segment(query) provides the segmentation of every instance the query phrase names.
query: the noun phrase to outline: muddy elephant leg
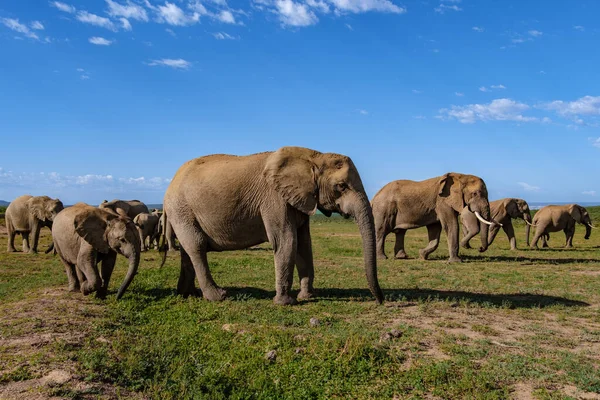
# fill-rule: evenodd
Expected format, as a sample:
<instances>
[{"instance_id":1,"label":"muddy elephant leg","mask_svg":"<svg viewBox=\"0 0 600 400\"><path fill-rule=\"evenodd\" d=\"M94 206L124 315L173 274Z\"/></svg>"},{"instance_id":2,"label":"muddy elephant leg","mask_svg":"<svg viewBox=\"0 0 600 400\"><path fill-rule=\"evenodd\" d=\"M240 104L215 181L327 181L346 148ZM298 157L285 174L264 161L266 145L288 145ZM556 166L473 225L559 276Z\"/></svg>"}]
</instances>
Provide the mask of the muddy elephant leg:
<instances>
[{"instance_id":1,"label":"muddy elephant leg","mask_svg":"<svg viewBox=\"0 0 600 400\"><path fill-rule=\"evenodd\" d=\"M460 243L461 247L468 249L472 248L470 245L469 241L480 232L480 229L479 224L477 224L471 227L467 227L467 226L463 224L463 228L464 227L466 231L464 236Z\"/></svg>"},{"instance_id":2,"label":"muddy elephant leg","mask_svg":"<svg viewBox=\"0 0 600 400\"><path fill-rule=\"evenodd\" d=\"M383 224L376 227L376 250L377 258L382 260L387 258L385 251L385 241L387 236L389 232Z\"/></svg>"},{"instance_id":3,"label":"muddy elephant leg","mask_svg":"<svg viewBox=\"0 0 600 400\"><path fill-rule=\"evenodd\" d=\"M434 251L436 250L439 245L442 228L441 224L438 222L427 226L428 236L429 242L427 246L419 251L421 259L427 260L428 256Z\"/></svg>"},{"instance_id":4,"label":"muddy elephant leg","mask_svg":"<svg viewBox=\"0 0 600 400\"><path fill-rule=\"evenodd\" d=\"M41 224L36 219L31 226L32 244L29 250L29 253L33 254L37 253L37 250L40 233L41 229Z\"/></svg>"},{"instance_id":5,"label":"muddy elephant leg","mask_svg":"<svg viewBox=\"0 0 600 400\"><path fill-rule=\"evenodd\" d=\"M394 252L395 256L393 256L397 259L407 259L408 257L405 251L404 245L405 241L405 235L407 230L405 229L397 229L395 232L396 239L395 243Z\"/></svg>"},{"instance_id":6,"label":"muddy elephant leg","mask_svg":"<svg viewBox=\"0 0 600 400\"><path fill-rule=\"evenodd\" d=\"M80 281L81 292L85 295L87 295L95 291L98 291L101 287L102 283L97 266L96 253L92 246L87 244L82 244L78 256L77 263L77 267L85 276L85 281Z\"/></svg>"},{"instance_id":7,"label":"muddy elephant leg","mask_svg":"<svg viewBox=\"0 0 600 400\"><path fill-rule=\"evenodd\" d=\"M296 266L300 283L300 292L297 297L299 300L308 299L314 296L314 289L313 285L314 279L314 265L311 239L309 221L308 221L298 229L297 236L297 245Z\"/></svg>"},{"instance_id":8,"label":"muddy elephant leg","mask_svg":"<svg viewBox=\"0 0 600 400\"><path fill-rule=\"evenodd\" d=\"M188 230L187 234L180 238L180 242L193 266L193 270L200 287L203 296L206 300L213 301L220 301L225 299L226 295L226 291L215 283L209 269L207 257L206 244L207 240L204 233L197 226L193 225L184 227ZM182 268L190 269L188 265L184 265L184 258L182 255ZM185 276L190 276L189 272L184 272Z\"/></svg>"},{"instance_id":9,"label":"muddy elephant leg","mask_svg":"<svg viewBox=\"0 0 600 400\"><path fill-rule=\"evenodd\" d=\"M117 254L114 252L110 252L109 254L103 255L101 263L101 272L102 284L96 295L98 298L105 299L107 294L110 280L116 262Z\"/></svg>"},{"instance_id":10,"label":"muddy elephant leg","mask_svg":"<svg viewBox=\"0 0 600 400\"><path fill-rule=\"evenodd\" d=\"M502 227L502 228L506 234L509 240L511 250L517 250L515 232L514 233L514 228L512 224L513 223L509 221L505 223L504 223ZM494 236L491 236L492 240L495 235L495 233L494 232Z\"/></svg>"},{"instance_id":11,"label":"muddy elephant leg","mask_svg":"<svg viewBox=\"0 0 600 400\"><path fill-rule=\"evenodd\" d=\"M10 217L5 217L6 218L5 220L7 228L8 238L7 251L10 252L16 252L16 248L14 246L14 242L16 234L16 231L15 231L11 221Z\"/></svg>"}]
</instances>

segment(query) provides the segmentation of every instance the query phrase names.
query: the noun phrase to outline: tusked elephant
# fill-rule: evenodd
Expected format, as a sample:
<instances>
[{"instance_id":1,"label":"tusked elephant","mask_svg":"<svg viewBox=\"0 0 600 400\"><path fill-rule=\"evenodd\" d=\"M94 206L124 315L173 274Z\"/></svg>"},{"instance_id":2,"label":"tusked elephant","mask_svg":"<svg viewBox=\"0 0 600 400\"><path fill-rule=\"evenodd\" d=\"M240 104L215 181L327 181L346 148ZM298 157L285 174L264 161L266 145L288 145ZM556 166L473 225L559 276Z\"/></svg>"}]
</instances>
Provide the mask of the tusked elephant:
<instances>
[{"instance_id":1,"label":"tusked elephant","mask_svg":"<svg viewBox=\"0 0 600 400\"><path fill-rule=\"evenodd\" d=\"M533 223L529 206L525 200L514 198L505 198L490 202L491 220L496 223L489 228L488 242L488 246L492 244L501 226L507 235L512 251L517 249L515 234L511 219L523 219L526 223L526 242L529 247L529 241L530 227ZM475 215L465 207L461 213L461 217L464 233L461 242L461 246L465 248L471 248L469 242L472 237L479 233L480 229L480 223Z\"/></svg>"},{"instance_id":2,"label":"tusked elephant","mask_svg":"<svg viewBox=\"0 0 600 400\"><path fill-rule=\"evenodd\" d=\"M177 292L185 296L197 293L193 282L196 275L204 298L210 300L224 300L226 291L215 284L209 269L206 252L244 249L268 241L273 245L275 268L275 304L288 305L298 303L291 295L294 267L296 266L300 282L299 300L313 297L314 270L309 217L319 210L329 217L334 211L346 217L355 217L363 240L364 265L369 287L379 304L383 302L383 295L378 283L373 218L371 208L357 169L349 157L332 153L323 153L302 147L283 147L278 150L245 156L223 155L211 155L188 161L178 170L166 191L163 208L167 223L171 224L180 244L181 270Z\"/></svg>"},{"instance_id":3,"label":"tusked elephant","mask_svg":"<svg viewBox=\"0 0 600 400\"><path fill-rule=\"evenodd\" d=\"M109 209L116 213L120 215L125 216L133 220L138 214L143 213L149 213L148 207L142 202L138 200L123 200L115 199L111 201L104 200L99 206L99 208L104 209Z\"/></svg>"},{"instance_id":4,"label":"tusked elephant","mask_svg":"<svg viewBox=\"0 0 600 400\"><path fill-rule=\"evenodd\" d=\"M117 299L121 298L137 272L140 260L141 246L137 230L132 221L128 218L116 215L112 212L82 203L77 204L62 211L56 217L52 228L54 247L65 267L69 283L69 291L75 291L80 289L83 294L87 295L95 291L98 298L105 298L118 253L124 256L129 260L129 266L125 279L118 291ZM99 274L97 264L101 262L101 274Z\"/></svg>"},{"instance_id":5,"label":"tusked elephant","mask_svg":"<svg viewBox=\"0 0 600 400\"><path fill-rule=\"evenodd\" d=\"M442 228L447 235L450 262L460 262L459 253L459 233L458 216L465 207L474 212L478 219L485 223L481 232L482 245L479 252L486 251L488 246L488 229L490 214L487 189L483 180L477 176L454 173L448 173L444 175L419 182L408 180L399 180L388 183L375 195L371 202L375 223L377 246L377 258L386 259L385 250L385 238L392 231L396 236L394 254L397 259L407 258L404 246L404 239L407 230L427 226L429 244L418 252L421 258L426 259L438 247Z\"/></svg>"},{"instance_id":6,"label":"tusked elephant","mask_svg":"<svg viewBox=\"0 0 600 400\"><path fill-rule=\"evenodd\" d=\"M162 216L158 209L153 209L151 213L146 213L144 212L137 215L133 220L138 230L142 247L142 251L147 251L155 241L158 249L158 238L160 234L159 227L159 221ZM148 244L146 244L146 239L148 239Z\"/></svg>"},{"instance_id":7,"label":"tusked elephant","mask_svg":"<svg viewBox=\"0 0 600 400\"><path fill-rule=\"evenodd\" d=\"M47 196L38 196L24 195L17 198L11 202L6 210L5 219L8 235L8 241L7 252L15 252L14 241L16 234L19 233L23 236L23 252L36 253L39 239L40 231L42 227L46 227L51 228L55 216L64 209L63 203L58 199L53 199ZM32 233L32 241L31 246L29 242L30 233Z\"/></svg>"},{"instance_id":8,"label":"tusked elephant","mask_svg":"<svg viewBox=\"0 0 600 400\"><path fill-rule=\"evenodd\" d=\"M537 244L541 236L545 242L551 232L557 232L563 230L566 237L566 248L571 248L576 223L584 224L586 228L585 240L589 239L593 225L588 211L582 206L574 204L568 205L549 205L542 208L536 213L533 219L533 224L536 229L531 245L532 248L538 248Z\"/></svg>"}]
</instances>

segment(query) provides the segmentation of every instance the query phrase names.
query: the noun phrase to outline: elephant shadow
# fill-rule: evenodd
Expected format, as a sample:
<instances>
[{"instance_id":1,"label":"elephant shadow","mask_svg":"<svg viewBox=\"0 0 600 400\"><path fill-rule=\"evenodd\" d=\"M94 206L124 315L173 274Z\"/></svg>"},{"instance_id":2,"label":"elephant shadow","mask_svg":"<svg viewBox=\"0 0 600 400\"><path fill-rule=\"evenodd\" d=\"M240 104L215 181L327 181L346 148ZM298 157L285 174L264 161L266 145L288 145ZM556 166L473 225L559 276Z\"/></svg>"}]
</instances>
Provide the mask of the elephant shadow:
<instances>
[{"instance_id":1,"label":"elephant shadow","mask_svg":"<svg viewBox=\"0 0 600 400\"><path fill-rule=\"evenodd\" d=\"M517 308L543 308L558 305L569 307L590 306L585 302L554 296L525 293L507 294L493 294L459 291L451 291L428 289L385 289L384 294L386 302L401 301L419 302L432 300L447 301L458 301L462 300L483 305L491 305L500 307ZM317 290L315 298L300 303L299 305L325 301L344 301L375 302L369 289L353 288L324 288ZM226 287L229 301L266 300L271 300L276 294L274 290L269 290L253 287ZM176 295L175 289L165 288L156 288L152 289L144 289L140 293L145 296L158 300Z\"/></svg>"},{"instance_id":2,"label":"elephant shadow","mask_svg":"<svg viewBox=\"0 0 600 400\"><path fill-rule=\"evenodd\" d=\"M533 263L543 263L551 265L568 264L577 263L575 264L588 263L600 263L600 259L572 258L545 258L521 256L479 256L461 255L462 261L475 262L481 262L485 260L487 262L510 262Z\"/></svg>"}]
</instances>

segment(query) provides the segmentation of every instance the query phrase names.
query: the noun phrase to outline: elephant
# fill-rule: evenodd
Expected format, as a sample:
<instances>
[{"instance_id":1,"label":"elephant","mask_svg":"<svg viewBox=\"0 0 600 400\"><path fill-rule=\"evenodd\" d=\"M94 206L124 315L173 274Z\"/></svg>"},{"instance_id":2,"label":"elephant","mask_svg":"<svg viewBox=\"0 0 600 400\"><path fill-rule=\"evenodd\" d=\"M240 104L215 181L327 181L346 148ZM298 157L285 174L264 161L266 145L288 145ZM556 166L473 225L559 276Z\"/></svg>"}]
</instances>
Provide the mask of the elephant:
<instances>
[{"instance_id":1,"label":"elephant","mask_svg":"<svg viewBox=\"0 0 600 400\"><path fill-rule=\"evenodd\" d=\"M533 219L533 224L536 229L530 248L538 248L537 244L540 238L542 238L546 247L550 232L556 232L563 230L566 237L566 248L571 248L576 223L584 224L586 228L585 240L589 239L593 225L588 211L582 206L575 204L567 205L549 205L541 208L535 215Z\"/></svg>"},{"instance_id":2,"label":"elephant","mask_svg":"<svg viewBox=\"0 0 600 400\"><path fill-rule=\"evenodd\" d=\"M426 260L431 253L438 248L442 228L446 232L448 244L450 262L459 262L459 233L458 216L465 207L474 212L478 219L485 223L481 232L482 245L479 252L487 251L488 245L488 230L490 215L487 189L483 180L476 176L450 172L442 176L422 181L399 180L388 183L375 195L371 202L375 223L377 247L377 258L386 260L385 250L385 238L390 232L394 232L396 236L394 252L396 260L408 258L404 246L404 239L407 230L427 226L429 244L419 251L420 257Z\"/></svg>"},{"instance_id":3,"label":"elephant","mask_svg":"<svg viewBox=\"0 0 600 400\"><path fill-rule=\"evenodd\" d=\"M115 199L111 201L104 200L99 206L98 208L109 209L118 214L124 216L128 217L133 220L138 214L143 213L149 213L148 207L142 202L138 200L121 200Z\"/></svg>"},{"instance_id":4,"label":"elephant","mask_svg":"<svg viewBox=\"0 0 600 400\"><path fill-rule=\"evenodd\" d=\"M210 272L207 257L207 252L243 249L269 241L274 253L276 295L273 300L276 305L290 305L298 303L291 293L295 265L299 276L300 291L296 299L303 300L314 296L314 268L310 229L310 217L318 210L329 217L334 211L347 218L354 217L362 237L365 272L370 290L380 305L383 301L383 295L377 279L377 264L375 256L375 237L372 211L358 171L350 158L341 154L323 153L302 147L283 147L275 151L242 156L228 155L210 155L190 160L181 166L166 190L163 207L166 222L171 224L180 244L181 268L177 292L185 296L197 294L194 282L195 274L204 298L211 301L224 300L227 292L215 283Z\"/></svg>"},{"instance_id":5,"label":"elephant","mask_svg":"<svg viewBox=\"0 0 600 400\"><path fill-rule=\"evenodd\" d=\"M8 235L8 241L7 252L15 252L14 241L16 234L19 233L23 236L23 252L37 253L38 242L41 228L46 227L51 228L55 216L64 209L63 203L58 199L53 199L47 196L39 196L23 195L11 202L6 210L5 219ZM31 232L33 234L32 243L30 247L29 238Z\"/></svg>"},{"instance_id":6,"label":"elephant","mask_svg":"<svg viewBox=\"0 0 600 400\"><path fill-rule=\"evenodd\" d=\"M157 230L160 236L164 237L166 242L168 251L178 250L177 246L175 245L175 241L176 237L173 231L171 224L165 222L166 217L164 213L161 214L159 221Z\"/></svg>"},{"instance_id":7,"label":"elephant","mask_svg":"<svg viewBox=\"0 0 600 400\"><path fill-rule=\"evenodd\" d=\"M501 226L507 235L511 246L511 250L517 250L514 230L511 219L522 218L526 223L526 243L529 247L529 239L530 227L533 223L529 206L525 200L514 198L506 198L490 202L491 220L496 223L489 228L488 241L488 246L492 244ZM461 246L465 248L471 248L469 242L472 237L479 233L480 229L480 223L474 214L465 207L461 213L461 217L464 233Z\"/></svg>"},{"instance_id":8,"label":"elephant","mask_svg":"<svg viewBox=\"0 0 600 400\"><path fill-rule=\"evenodd\" d=\"M140 236L142 251L148 250L153 244L156 241L158 249L158 237L160 233L158 229L159 225L159 221L162 216L158 209L153 209L151 213L141 213L136 216L133 221L137 228ZM148 239L148 246L146 243L146 239Z\"/></svg>"},{"instance_id":9,"label":"elephant","mask_svg":"<svg viewBox=\"0 0 600 400\"><path fill-rule=\"evenodd\" d=\"M69 283L69 291L75 291L80 290L85 296L95 291L98 298L105 298L118 253L124 256L129 260L128 270L125 278L117 293L117 299L121 298L137 272L140 260L141 246L138 231L132 221L128 218L114 214L109 210L94 207L84 203L78 203L62 211L56 216L52 229L54 246L65 267ZM101 274L99 274L97 264L101 262Z\"/></svg>"}]
</instances>

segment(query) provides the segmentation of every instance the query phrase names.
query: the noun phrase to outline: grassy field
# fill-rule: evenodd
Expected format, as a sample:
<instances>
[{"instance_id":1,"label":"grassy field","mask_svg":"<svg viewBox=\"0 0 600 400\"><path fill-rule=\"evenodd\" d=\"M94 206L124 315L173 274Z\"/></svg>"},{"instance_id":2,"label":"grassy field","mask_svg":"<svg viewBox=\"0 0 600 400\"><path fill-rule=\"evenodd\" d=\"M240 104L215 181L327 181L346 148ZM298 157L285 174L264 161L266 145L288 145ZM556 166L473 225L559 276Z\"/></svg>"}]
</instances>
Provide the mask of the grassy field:
<instances>
[{"instance_id":1,"label":"grassy field","mask_svg":"<svg viewBox=\"0 0 600 400\"><path fill-rule=\"evenodd\" d=\"M461 249L463 264L448 264L445 238L431 260L387 260L379 263L379 279L386 295L385 305L377 306L368 292L362 267L361 242L356 225L339 218L314 218L312 228L318 297L294 307L273 306L274 286L273 256L268 245L244 251L209 254L214 279L228 290L229 300L215 304L196 298L184 299L174 295L178 276L178 253L169 253L166 265L160 269L160 257L155 250L143 254L140 272L121 301L115 302L115 292L126 271L126 260L121 257L112 280L111 293L106 301L66 292L67 279L59 259L50 255L7 254L5 230L0 231L0 398L44 399L53 397L78 399L139 398L166 399L329 399L333 398L380 399L428 398L525 399L600 398L600 232L593 232L590 241L583 240L583 227L578 226L573 249L563 249L564 234L553 233L549 249L534 251L524 248L524 225L517 223L519 250L512 252L502 231L486 254ZM407 253L414 258L426 240L426 230L420 229L407 233ZM50 239L46 229L39 248L45 249ZM600 208L589 208L595 221L600 221ZM393 235L389 236L386 252L391 256Z\"/></svg>"}]
</instances>

